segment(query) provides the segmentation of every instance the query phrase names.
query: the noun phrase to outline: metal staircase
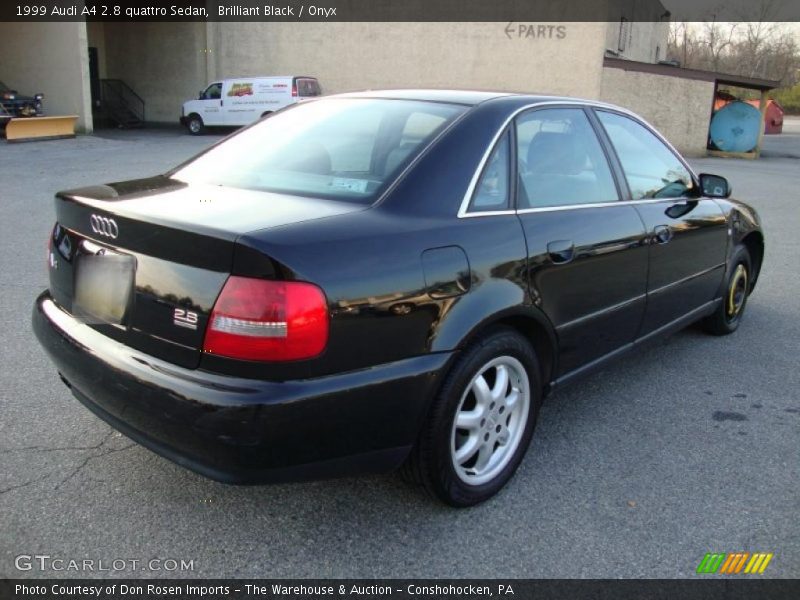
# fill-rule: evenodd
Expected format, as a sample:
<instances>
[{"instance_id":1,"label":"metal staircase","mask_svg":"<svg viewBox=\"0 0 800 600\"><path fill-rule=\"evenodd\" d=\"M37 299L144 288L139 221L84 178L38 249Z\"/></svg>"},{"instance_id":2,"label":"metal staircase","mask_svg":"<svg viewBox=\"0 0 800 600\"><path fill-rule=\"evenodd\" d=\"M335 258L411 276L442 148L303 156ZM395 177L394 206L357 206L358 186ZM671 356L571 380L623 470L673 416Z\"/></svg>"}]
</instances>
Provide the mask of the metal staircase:
<instances>
[{"instance_id":1,"label":"metal staircase","mask_svg":"<svg viewBox=\"0 0 800 600\"><path fill-rule=\"evenodd\" d=\"M100 100L99 105L96 109L96 117L107 121L111 124L121 128L132 128L143 127L145 122L145 101L123 81L119 79L100 79Z\"/></svg>"}]
</instances>

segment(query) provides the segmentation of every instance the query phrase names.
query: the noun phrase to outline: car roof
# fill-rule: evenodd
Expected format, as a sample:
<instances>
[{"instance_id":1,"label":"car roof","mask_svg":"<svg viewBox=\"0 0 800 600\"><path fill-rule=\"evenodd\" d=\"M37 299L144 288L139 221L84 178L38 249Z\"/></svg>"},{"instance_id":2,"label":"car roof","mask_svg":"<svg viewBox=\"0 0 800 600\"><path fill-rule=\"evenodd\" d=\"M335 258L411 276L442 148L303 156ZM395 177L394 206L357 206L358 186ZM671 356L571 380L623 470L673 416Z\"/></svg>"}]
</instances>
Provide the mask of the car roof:
<instances>
[{"instance_id":1,"label":"car roof","mask_svg":"<svg viewBox=\"0 0 800 600\"><path fill-rule=\"evenodd\" d=\"M428 89L389 89L385 90L370 90L339 94L334 97L400 99L439 102L473 105L495 98L510 95L505 93L499 92L460 90Z\"/></svg>"},{"instance_id":2,"label":"car roof","mask_svg":"<svg viewBox=\"0 0 800 600\"><path fill-rule=\"evenodd\" d=\"M533 104L543 102L585 102L589 104L603 104L591 100L579 98L526 93L493 91L438 89L389 89L385 90L374 90L337 94L330 97L373 98L398 99L453 103L473 106L490 100L502 98L516 98L527 103Z\"/></svg>"},{"instance_id":3,"label":"car roof","mask_svg":"<svg viewBox=\"0 0 800 600\"><path fill-rule=\"evenodd\" d=\"M272 75L268 76L254 75L244 75L246 76L230 77L222 78L215 81L227 81L249 79L291 79L295 78L306 79L312 79L316 80L317 78L312 76L302 75Z\"/></svg>"}]
</instances>

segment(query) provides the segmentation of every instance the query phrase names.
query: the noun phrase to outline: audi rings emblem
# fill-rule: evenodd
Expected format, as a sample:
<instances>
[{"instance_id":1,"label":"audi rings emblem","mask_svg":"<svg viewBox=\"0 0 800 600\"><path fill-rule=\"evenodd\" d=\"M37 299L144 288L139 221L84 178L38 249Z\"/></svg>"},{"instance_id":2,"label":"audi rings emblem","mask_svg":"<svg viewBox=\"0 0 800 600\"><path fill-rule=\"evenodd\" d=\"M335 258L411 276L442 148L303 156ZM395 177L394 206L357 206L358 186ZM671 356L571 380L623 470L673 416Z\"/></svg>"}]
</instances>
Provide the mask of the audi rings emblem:
<instances>
[{"instance_id":1,"label":"audi rings emblem","mask_svg":"<svg viewBox=\"0 0 800 600\"><path fill-rule=\"evenodd\" d=\"M103 217L95 214L91 214L90 221L92 231L98 234L112 239L116 239L119 233L119 229L114 219Z\"/></svg>"}]
</instances>

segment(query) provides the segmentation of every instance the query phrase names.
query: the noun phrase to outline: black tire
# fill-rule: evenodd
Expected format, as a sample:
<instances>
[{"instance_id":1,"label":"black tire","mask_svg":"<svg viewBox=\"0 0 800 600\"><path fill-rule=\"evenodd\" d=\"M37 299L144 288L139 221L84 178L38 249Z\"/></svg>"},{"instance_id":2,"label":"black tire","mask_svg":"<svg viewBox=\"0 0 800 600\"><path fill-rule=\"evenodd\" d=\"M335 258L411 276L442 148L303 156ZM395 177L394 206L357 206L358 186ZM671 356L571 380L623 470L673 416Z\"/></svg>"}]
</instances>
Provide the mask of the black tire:
<instances>
[{"instance_id":1,"label":"black tire","mask_svg":"<svg viewBox=\"0 0 800 600\"><path fill-rule=\"evenodd\" d=\"M733 333L739 326L744 314L749 294L752 287L751 283L753 276L751 259L747 247L740 245L735 248L730 263L730 267L726 275L726 279L722 301L713 314L701 321L701 325L705 331L714 335L727 335Z\"/></svg>"},{"instance_id":2,"label":"black tire","mask_svg":"<svg viewBox=\"0 0 800 600\"><path fill-rule=\"evenodd\" d=\"M202 119L198 114L193 114L188 117L187 123L187 128L189 132L193 135L201 135L205 132L205 127Z\"/></svg>"},{"instance_id":3,"label":"black tire","mask_svg":"<svg viewBox=\"0 0 800 600\"><path fill-rule=\"evenodd\" d=\"M538 361L534 351L527 339L511 328L501 327L469 344L447 375L437 396L433 402L417 443L403 468L404 477L422 485L432 495L453 507L467 507L485 501L501 490L514 474L524 456L532 436L542 399L542 386ZM510 357L525 370L528 384L527 416L518 415L515 433L510 435L513 441L506 453L505 463L500 460L495 467L501 469L487 481L474 484L467 483L464 464L460 466L461 476L456 469L456 440L461 430L455 427L456 416L468 400L471 383L482 373L491 373L482 369L494 361L505 361ZM478 441L483 439L484 431L493 431L496 424L505 420L508 427L515 409L511 408L505 416L500 417L494 412L486 429L476 428ZM485 447L492 447L488 454L495 454L504 444L493 440L474 453L477 458ZM514 387L512 383L508 389L513 395ZM480 427L484 427L485 419L481 419Z\"/></svg>"}]
</instances>

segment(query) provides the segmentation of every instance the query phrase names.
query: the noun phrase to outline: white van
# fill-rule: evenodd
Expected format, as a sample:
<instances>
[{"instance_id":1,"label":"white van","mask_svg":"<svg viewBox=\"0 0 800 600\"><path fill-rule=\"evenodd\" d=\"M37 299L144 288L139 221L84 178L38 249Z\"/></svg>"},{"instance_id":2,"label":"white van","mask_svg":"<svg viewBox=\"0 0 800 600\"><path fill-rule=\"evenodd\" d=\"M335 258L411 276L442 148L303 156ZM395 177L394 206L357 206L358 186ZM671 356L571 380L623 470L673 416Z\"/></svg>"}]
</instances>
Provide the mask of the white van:
<instances>
[{"instance_id":1,"label":"white van","mask_svg":"<svg viewBox=\"0 0 800 600\"><path fill-rule=\"evenodd\" d=\"M201 134L206 126L240 126L247 125L270 113L309 97L319 96L321 93L319 84L316 78L304 76L272 76L268 77L246 77L221 80L210 84L205 90L201 91L198 99L188 101L183 104L180 122L187 127L192 134L197 135Z\"/></svg>"}]
</instances>

